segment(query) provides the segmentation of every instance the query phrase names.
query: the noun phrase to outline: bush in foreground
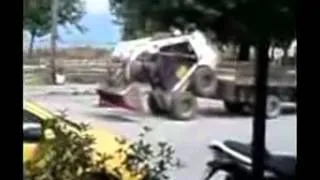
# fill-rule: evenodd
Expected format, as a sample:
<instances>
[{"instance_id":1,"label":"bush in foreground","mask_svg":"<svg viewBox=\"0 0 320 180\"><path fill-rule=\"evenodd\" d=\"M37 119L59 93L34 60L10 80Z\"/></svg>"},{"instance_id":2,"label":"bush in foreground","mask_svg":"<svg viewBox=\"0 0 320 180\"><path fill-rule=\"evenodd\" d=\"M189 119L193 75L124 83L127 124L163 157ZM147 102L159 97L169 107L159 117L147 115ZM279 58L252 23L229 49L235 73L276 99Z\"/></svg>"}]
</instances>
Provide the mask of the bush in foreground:
<instances>
[{"instance_id":1,"label":"bush in foreground","mask_svg":"<svg viewBox=\"0 0 320 180\"><path fill-rule=\"evenodd\" d=\"M137 141L130 143L129 148L124 148L128 142L124 139L115 139L119 144L119 148L115 154L102 154L95 151L93 147L96 139L88 133L90 126L82 124L77 124L77 130L69 128L59 120L53 119L44 123L45 135L39 144L39 151L34 159L24 164L24 172L26 179L39 180L77 180L82 179L91 180L103 179L108 180L121 179L122 175L119 169L124 168L130 171L133 177L142 173L146 175L143 179L160 180L170 179L169 175L169 171L180 166L180 161L174 157L174 151L172 147L165 142L159 142L155 147L145 140L145 136L151 129L145 126ZM126 154L121 166L112 169L117 175L108 172L112 172L104 165L118 154Z\"/></svg>"}]
</instances>

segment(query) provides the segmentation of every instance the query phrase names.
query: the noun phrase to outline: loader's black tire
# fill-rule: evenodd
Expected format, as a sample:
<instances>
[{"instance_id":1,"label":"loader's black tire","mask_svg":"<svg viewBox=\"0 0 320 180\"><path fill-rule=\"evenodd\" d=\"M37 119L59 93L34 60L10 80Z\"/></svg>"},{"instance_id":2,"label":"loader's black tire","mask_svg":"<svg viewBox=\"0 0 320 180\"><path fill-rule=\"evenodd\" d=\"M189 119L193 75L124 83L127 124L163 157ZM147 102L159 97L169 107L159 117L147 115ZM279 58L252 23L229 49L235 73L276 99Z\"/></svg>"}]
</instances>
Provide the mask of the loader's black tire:
<instances>
[{"instance_id":1,"label":"loader's black tire","mask_svg":"<svg viewBox=\"0 0 320 180\"><path fill-rule=\"evenodd\" d=\"M172 98L172 105L171 110L170 108L172 118L178 120L189 120L194 117L197 108L197 104L196 99L191 92L179 92L177 93L173 93Z\"/></svg>"},{"instance_id":2,"label":"loader's black tire","mask_svg":"<svg viewBox=\"0 0 320 180\"><path fill-rule=\"evenodd\" d=\"M198 68L197 68L193 75L191 85L193 90L196 95L203 97L210 97L214 95L216 91L218 84L218 80L216 74L212 69L207 66L202 66Z\"/></svg>"},{"instance_id":3,"label":"loader's black tire","mask_svg":"<svg viewBox=\"0 0 320 180\"><path fill-rule=\"evenodd\" d=\"M150 110L152 114L156 115L160 115L164 113L165 113L165 111L159 107L159 106L153 94L154 93L150 93L147 98L148 105Z\"/></svg>"},{"instance_id":4,"label":"loader's black tire","mask_svg":"<svg viewBox=\"0 0 320 180\"><path fill-rule=\"evenodd\" d=\"M243 109L243 104L241 103L234 102L224 101L224 105L227 110L232 113L242 113Z\"/></svg>"},{"instance_id":5,"label":"loader's black tire","mask_svg":"<svg viewBox=\"0 0 320 180\"><path fill-rule=\"evenodd\" d=\"M280 98L276 95L272 94L269 94L266 99L266 115L268 119L273 119L278 117L281 113L281 102Z\"/></svg>"}]
</instances>

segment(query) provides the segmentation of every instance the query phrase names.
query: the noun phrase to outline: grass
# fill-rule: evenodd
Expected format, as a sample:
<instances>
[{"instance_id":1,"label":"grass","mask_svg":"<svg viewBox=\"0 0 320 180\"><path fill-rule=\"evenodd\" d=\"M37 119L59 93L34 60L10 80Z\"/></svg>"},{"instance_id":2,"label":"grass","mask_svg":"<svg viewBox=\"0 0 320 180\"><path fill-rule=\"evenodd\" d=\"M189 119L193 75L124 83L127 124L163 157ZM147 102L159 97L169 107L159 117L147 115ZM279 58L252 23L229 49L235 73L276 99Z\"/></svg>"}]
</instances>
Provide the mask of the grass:
<instances>
[{"instance_id":1,"label":"grass","mask_svg":"<svg viewBox=\"0 0 320 180\"><path fill-rule=\"evenodd\" d=\"M24 84L29 85L42 85L49 84L42 78L40 77L42 76L36 75L32 75L31 77L25 78L24 79Z\"/></svg>"}]
</instances>

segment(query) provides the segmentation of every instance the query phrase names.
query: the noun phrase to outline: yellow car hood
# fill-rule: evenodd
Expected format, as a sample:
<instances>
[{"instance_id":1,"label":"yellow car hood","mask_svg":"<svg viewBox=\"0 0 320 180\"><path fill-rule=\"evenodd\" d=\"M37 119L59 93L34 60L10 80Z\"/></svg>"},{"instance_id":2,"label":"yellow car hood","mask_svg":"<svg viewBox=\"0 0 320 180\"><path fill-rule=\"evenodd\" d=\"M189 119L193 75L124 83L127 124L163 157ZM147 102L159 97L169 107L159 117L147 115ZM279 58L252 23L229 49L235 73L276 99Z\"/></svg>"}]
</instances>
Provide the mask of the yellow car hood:
<instances>
[{"instance_id":1,"label":"yellow car hood","mask_svg":"<svg viewBox=\"0 0 320 180\"><path fill-rule=\"evenodd\" d=\"M92 130L88 130L88 133L96 138L95 141L94 148L97 152L112 156L112 158L108 160L107 159L106 166L107 167L109 172L118 177L117 173L115 172L114 168L120 168L118 169L122 176L121 179L126 180L137 180L142 179L143 175L134 176L126 169L122 163L125 159L127 154L116 152L120 149L130 152L129 149L129 142L125 142L120 144L116 139L123 141L124 139L123 137L119 136L117 136L111 131L104 129L90 129Z\"/></svg>"},{"instance_id":2,"label":"yellow car hood","mask_svg":"<svg viewBox=\"0 0 320 180\"><path fill-rule=\"evenodd\" d=\"M96 144L95 145L95 149L100 152L103 153L113 154L114 152L120 148L120 144L115 140L122 137L121 136L117 136L109 131L105 129L91 129L87 131L89 134L94 136Z\"/></svg>"},{"instance_id":3,"label":"yellow car hood","mask_svg":"<svg viewBox=\"0 0 320 180\"><path fill-rule=\"evenodd\" d=\"M92 128L87 131L87 133L95 137L95 143L93 147L97 153L103 153L114 157L106 162L106 167L108 168L108 172L118 177L117 173L113 169L117 167L122 167L119 170L122 176L120 180L138 180L142 179L143 175L136 176L132 176L130 172L122 166L122 163L126 157L124 153L116 153L116 151L120 149L125 150L129 150L129 141L122 145L116 141L116 138L121 139L125 139L122 137L117 135L108 129L104 129ZM55 115L35 102L27 101L24 104L24 108L32 112L44 120L51 119L55 117ZM70 126L67 126L71 129L75 129ZM97 158L97 155L92 158Z\"/></svg>"}]
</instances>

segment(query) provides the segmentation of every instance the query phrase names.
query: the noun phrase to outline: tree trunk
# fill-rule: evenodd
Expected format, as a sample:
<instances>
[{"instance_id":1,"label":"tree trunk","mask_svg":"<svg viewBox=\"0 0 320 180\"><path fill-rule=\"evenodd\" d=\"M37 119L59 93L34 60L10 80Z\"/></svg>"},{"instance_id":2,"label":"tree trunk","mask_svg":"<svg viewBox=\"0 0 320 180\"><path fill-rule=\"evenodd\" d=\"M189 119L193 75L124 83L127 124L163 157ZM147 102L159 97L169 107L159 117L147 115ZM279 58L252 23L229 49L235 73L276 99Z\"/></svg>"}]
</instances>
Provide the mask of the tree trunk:
<instances>
[{"instance_id":1,"label":"tree trunk","mask_svg":"<svg viewBox=\"0 0 320 180\"><path fill-rule=\"evenodd\" d=\"M240 51L238 57L238 61L249 61L249 54L250 44L248 43L242 43L240 46Z\"/></svg>"},{"instance_id":2,"label":"tree trunk","mask_svg":"<svg viewBox=\"0 0 320 180\"><path fill-rule=\"evenodd\" d=\"M56 77L56 61L55 63L56 55L56 45L57 35L57 31L58 11L58 0L53 0L52 3L52 7L51 11L52 15L51 40L51 57L50 61L51 67L51 74L52 82L53 84L57 84Z\"/></svg>"},{"instance_id":3,"label":"tree trunk","mask_svg":"<svg viewBox=\"0 0 320 180\"><path fill-rule=\"evenodd\" d=\"M265 145L265 131L266 127L265 123L266 115L266 105L267 83L268 72L269 60L268 52L269 46L269 42L267 38L263 38L259 40L258 49L258 58L256 62L256 77L255 81L256 87L255 92L256 92L254 112L253 131L252 153L253 155L253 179L258 180L262 180L264 169Z\"/></svg>"},{"instance_id":4,"label":"tree trunk","mask_svg":"<svg viewBox=\"0 0 320 180\"><path fill-rule=\"evenodd\" d=\"M35 38L35 33L33 32L29 33L31 34L31 36L29 44L28 54L28 58L32 58L33 56L33 49Z\"/></svg>"}]
</instances>

